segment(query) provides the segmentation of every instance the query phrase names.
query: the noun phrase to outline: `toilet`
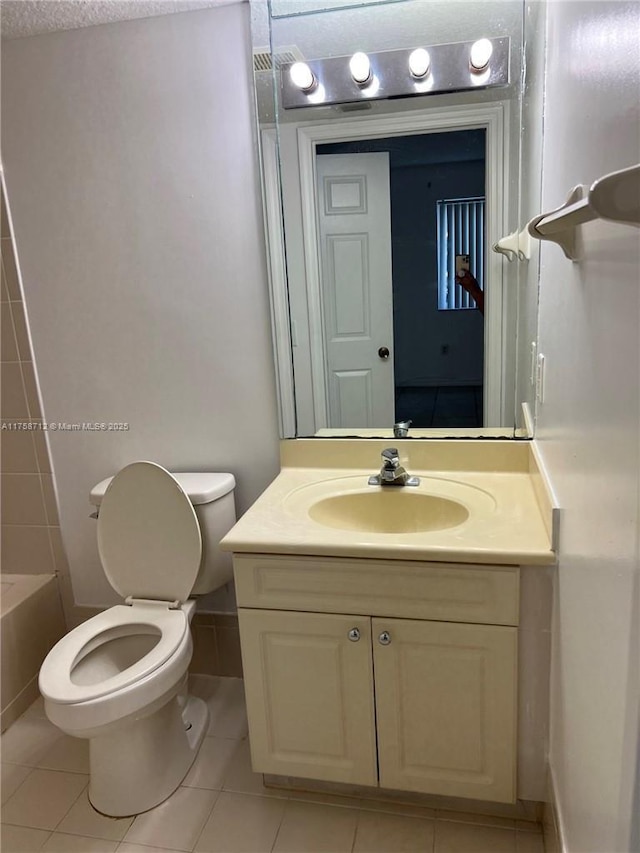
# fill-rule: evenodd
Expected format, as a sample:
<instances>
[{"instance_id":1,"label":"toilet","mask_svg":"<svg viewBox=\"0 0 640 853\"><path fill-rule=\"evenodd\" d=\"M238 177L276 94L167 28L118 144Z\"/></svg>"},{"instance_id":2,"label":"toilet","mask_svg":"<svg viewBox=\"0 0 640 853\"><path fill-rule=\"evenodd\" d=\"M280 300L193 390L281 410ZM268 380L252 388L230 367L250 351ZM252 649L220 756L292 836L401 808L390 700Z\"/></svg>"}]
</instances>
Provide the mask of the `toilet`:
<instances>
[{"instance_id":1,"label":"toilet","mask_svg":"<svg viewBox=\"0 0 640 853\"><path fill-rule=\"evenodd\" d=\"M92 489L90 501L98 507L97 536L99 554L107 580L125 601L80 624L57 643L44 660L38 677L48 719L69 735L89 739L90 755L89 799L96 810L113 818L141 813L163 802L181 783L193 762L208 726L208 710L204 700L186 694L187 670L193 651L190 624L197 603L188 597L214 591L232 579L231 558L219 549L219 541L235 522L234 476L227 473L171 473L155 463L142 461L130 464Z\"/></svg>"}]
</instances>

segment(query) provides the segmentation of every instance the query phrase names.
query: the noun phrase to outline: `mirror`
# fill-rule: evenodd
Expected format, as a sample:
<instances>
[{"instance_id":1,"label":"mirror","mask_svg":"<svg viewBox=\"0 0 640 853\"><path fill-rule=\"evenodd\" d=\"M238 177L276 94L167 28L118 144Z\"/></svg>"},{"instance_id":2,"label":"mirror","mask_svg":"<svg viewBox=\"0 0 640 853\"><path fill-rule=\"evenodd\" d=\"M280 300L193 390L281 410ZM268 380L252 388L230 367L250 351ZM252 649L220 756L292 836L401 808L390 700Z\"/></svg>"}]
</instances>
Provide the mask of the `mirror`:
<instances>
[{"instance_id":1,"label":"mirror","mask_svg":"<svg viewBox=\"0 0 640 853\"><path fill-rule=\"evenodd\" d=\"M525 4L520 0L391 0L361 3L353 0L252 0L252 29L274 335L283 437L326 435L392 436L394 423L411 421L407 437L478 436L520 437L532 435L533 415L531 356L537 324L537 262L511 260L490 250L495 241L519 229L538 211L540 192L541 89L535 57L540 52L542 3ZM496 88L472 87L464 91L290 109L282 108L281 68L288 63L350 56L354 51L377 52L474 41L484 36L509 39L509 83ZM456 272L467 266L482 295L456 284Z\"/></svg>"}]
</instances>

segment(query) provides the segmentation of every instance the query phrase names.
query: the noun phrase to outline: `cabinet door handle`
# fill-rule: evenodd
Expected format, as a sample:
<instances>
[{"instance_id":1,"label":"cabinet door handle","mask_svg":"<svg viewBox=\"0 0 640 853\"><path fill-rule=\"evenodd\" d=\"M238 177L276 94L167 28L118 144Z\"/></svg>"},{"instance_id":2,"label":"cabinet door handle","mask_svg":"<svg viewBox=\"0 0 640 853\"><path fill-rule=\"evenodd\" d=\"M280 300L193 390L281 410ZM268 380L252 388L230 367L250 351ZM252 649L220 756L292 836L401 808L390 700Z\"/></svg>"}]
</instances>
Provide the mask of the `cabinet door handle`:
<instances>
[{"instance_id":1,"label":"cabinet door handle","mask_svg":"<svg viewBox=\"0 0 640 853\"><path fill-rule=\"evenodd\" d=\"M391 637L388 631L384 631L380 633L378 639L380 644L385 645L389 645L391 642Z\"/></svg>"},{"instance_id":2,"label":"cabinet door handle","mask_svg":"<svg viewBox=\"0 0 640 853\"><path fill-rule=\"evenodd\" d=\"M360 631L357 627L353 627L348 633L348 639L353 642L359 641L360 637Z\"/></svg>"}]
</instances>

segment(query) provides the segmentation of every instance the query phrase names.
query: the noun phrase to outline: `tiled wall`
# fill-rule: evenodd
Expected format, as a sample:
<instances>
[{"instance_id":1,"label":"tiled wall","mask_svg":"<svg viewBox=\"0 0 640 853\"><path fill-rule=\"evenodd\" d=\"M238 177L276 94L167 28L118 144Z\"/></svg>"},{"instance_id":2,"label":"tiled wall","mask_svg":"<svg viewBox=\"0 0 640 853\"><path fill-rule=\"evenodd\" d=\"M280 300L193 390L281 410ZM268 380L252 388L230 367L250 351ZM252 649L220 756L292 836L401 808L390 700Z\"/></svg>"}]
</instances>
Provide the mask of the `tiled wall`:
<instances>
[{"instance_id":1,"label":"tiled wall","mask_svg":"<svg viewBox=\"0 0 640 853\"><path fill-rule=\"evenodd\" d=\"M192 633L194 650L189 669L192 673L238 677L243 677L237 614L203 613L196 613L192 625Z\"/></svg>"},{"instance_id":2,"label":"tiled wall","mask_svg":"<svg viewBox=\"0 0 640 853\"><path fill-rule=\"evenodd\" d=\"M32 353L4 194L2 187L1 208L1 246L2 252L0 317L1 327L1 382L0 411L2 428L0 434L1 458L0 468L2 521L0 550L2 572L16 574L58 574L66 610L69 616L72 600L67 562L63 550L49 456L44 434L40 429L15 429L16 425L41 425L42 413L38 396Z\"/></svg>"}]
</instances>

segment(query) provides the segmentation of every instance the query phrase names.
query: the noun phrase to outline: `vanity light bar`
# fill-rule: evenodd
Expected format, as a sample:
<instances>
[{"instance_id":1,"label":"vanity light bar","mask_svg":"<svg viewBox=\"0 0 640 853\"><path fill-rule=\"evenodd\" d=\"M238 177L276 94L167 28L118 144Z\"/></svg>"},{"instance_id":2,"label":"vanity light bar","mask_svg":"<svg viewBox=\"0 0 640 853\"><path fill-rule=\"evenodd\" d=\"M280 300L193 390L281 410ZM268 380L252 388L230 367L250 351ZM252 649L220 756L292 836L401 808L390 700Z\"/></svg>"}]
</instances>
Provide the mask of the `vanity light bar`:
<instances>
[{"instance_id":1,"label":"vanity light bar","mask_svg":"<svg viewBox=\"0 0 640 853\"><path fill-rule=\"evenodd\" d=\"M364 54L358 52L351 56L336 57L306 61L306 66L317 82L312 91L296 86L290 74L291 64L283 64L281 72L282 103L285 109L290 109L412 96L498 87L509 85L509 59L510 41L507 37L437 45L426 45L415 48ZM363 73L364 59L369 61L369 76ZM487 64L478 69L477 64L486 60Z\"/></svg>"}]
</instances>

